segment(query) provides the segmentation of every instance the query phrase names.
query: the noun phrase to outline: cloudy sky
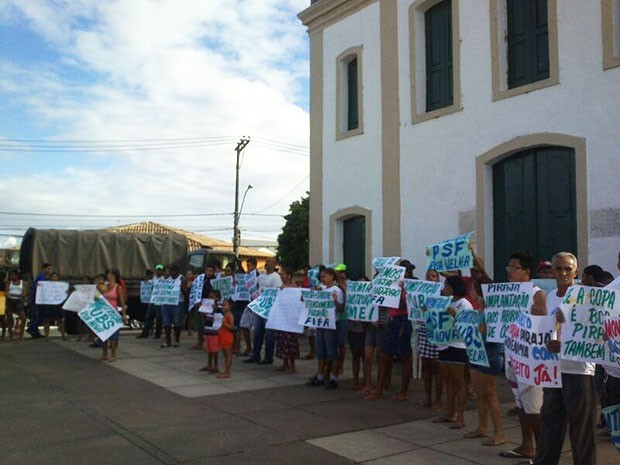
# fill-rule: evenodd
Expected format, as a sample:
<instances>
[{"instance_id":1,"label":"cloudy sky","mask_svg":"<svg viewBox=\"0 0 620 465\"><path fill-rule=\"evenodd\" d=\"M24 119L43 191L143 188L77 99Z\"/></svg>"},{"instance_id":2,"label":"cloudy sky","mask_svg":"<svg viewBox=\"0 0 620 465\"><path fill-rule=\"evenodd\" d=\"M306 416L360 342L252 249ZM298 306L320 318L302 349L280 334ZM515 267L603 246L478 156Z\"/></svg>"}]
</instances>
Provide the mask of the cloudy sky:
<instances>
[{"instance_id":1,"label":"cloudy sky","mask_svg":"<svg viewBox=\"0 0 620 465\"><path fill-rule=\"evenodd\" d=\"M291 202L300 198L308 188L308 45L306 32L295 15L311 3L307 0L0 0L0 240L20 234L28 227L102 227L151 220L231 240L234 204L235 147L243 135L252 140L243 153L240 185L241 195L251 183L241 218L242 238L276 239Z\"/></svg>"}]
</instances>

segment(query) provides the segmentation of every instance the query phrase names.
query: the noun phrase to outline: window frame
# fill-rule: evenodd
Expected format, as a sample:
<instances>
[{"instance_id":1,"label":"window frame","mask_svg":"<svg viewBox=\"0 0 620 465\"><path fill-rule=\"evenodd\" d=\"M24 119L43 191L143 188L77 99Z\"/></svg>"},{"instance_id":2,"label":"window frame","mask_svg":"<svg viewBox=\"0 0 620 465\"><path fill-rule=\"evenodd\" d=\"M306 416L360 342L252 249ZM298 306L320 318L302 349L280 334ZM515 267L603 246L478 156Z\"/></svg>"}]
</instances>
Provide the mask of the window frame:
<instances>
[{"instance_id":1,"label":"window frame","mask_svg":"<svg viewBox=\"0 0 620 465\"><path fill-rule=\"evenodd\" d=\"M426 84L426 39L425 16L426 11L444 0L416 0L409 7L409 40L410 62L410 89L411 119L414 124L454 113L462 110L462 99L460 69L460 50L461 44L459 11L460 13L460 0L451 0L452 32L452 58L453 88L453 101L451 105L429 111L425 111L427 107Z\"/></svg>"},{"instance_id":2,"label":"window frame","mask_svg":"<svg viewBox=\"0 0 620 465\"><path fill-rule=\"evenodd\" d=\"M548 12L549 69L549 78L513 88L508 88L508 55L507 32L507 0L490 0L489 6L490 10L490 30L492 67L492 97L494 101L512 97L560 84L559 71L558 22L557 7L557 0L548 0L547 6Z\"/></svg>"},{"instance_id":3,"label":"window frame","mask_svg":"<svg viewBox=\"0 0 620 465\"><path fill-rule=\"evenodd\" d=\"M337 74L336 105L336 140L339 140L358 135L363 134L364 130L363 107L363 67L362 54L363 48L361 45L346 49L336 59ZM349 79L348 74L348 68L349 64L353 59L357 59L357 94L358 124L357 128L352 129L348 129L348 119L349 115L348 108L349 91L348 86Z\"/></svg>"},{"instance_id":4,"label":"window frame","mask_svg":"<svg viewBox=\"0 0 620 465\"><path fill-rule=\"evenodd\" d=\"M620 66L620 0L601 0L602 32L603 54L603 69L608 70Z\"/></svg>"}]
</instances>

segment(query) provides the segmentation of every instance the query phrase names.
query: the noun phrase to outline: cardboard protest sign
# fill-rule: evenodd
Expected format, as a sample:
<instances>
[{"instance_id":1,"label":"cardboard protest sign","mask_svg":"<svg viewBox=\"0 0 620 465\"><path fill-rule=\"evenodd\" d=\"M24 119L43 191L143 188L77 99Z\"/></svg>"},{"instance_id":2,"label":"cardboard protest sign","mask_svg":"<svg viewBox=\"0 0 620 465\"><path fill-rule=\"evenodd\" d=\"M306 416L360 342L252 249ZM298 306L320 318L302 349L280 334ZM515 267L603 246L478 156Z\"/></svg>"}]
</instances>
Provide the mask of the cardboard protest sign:
<instances>
[{"instance_id":1,"label":"cardboard protest sign","mask_svg":"<svg viewBox=\"0 0 620 465\"><path fill-rule=\"evenodd\" d=\"M609 406L602 409L602 413L605 419L605 423L611 435L613 441L617 449L620 451L620 403L615 405Z\"/></svg>"},{"instance_id":2,"label":"cardboard protest sign","mask_svg":"<svg viewBox=\"0 0 620 465\"><path fill-rule=\"evenodd\" d=\"M221 295L221 299L223 300L232 298L235 292L234 282L232 276L228 276L211 280L211 285L214 290L219 290Z\"/></svg>"},{"instance_id":3,"label":"cardboard protest sign","mask_svg":"<svg viewBox=\"0 0 620 465\"><path fill-rule=\"evenodd\" d=\"M248 287L248 275L245 273L237 273L234 278L235 284L234 291L233 300L238 301L251 301L250 291Z\"/></svg>"},{"instance_id":4,"label":"cardboard protest sign","mask_svg":"<svg viewBox=\"0 0 620 465\"><path fill-rule=\"evenodd\" d=\"M200 274L194 279L190 288L189 297L189 309L193 308L195 305L200 303L202 299L202 292L205 278L205 274Z\"/></svg>"},{"instance_id":5,"label":"cardboard protest sign","mask_svg":"<svg viewBox=\"0 0 620 465\"><path fill-rule=\"evenodd\" d=\"M199 313L212 314L214 310L214 306L215 302L214 299L202 299L200 307L198 309Z\"/></svg>"},{"instance_id":6,"label":"cardboard protest sign","mask_svg":"<svg viewBox=\"0 0 620 465\"><path fill-rule=\"evenodd\" d=\"M414 321L424 321L423 308L424 307L426 298L430 296L439 296L441 291L442 285L440 282L434 282L410 279L403 279L403 287L406 292L408 315L409 320Z\"/></svg>"},{"instance_id":7,"label":"cardboard protest sign","mask_svg":"<svg viewBox=\"0 0 620 465\"><path fill-rule=\"evenodd\" d=\"M607 340L607 349L609 353L608 363L606 362L602 364L610 366L620 369L620 317L607 317L604 324L605 333L605 337Z\"/></svg>"},{"instance_id":8,"label":"cardboard protest sign","mask_svg":"<svg viewBox=\"0 0 620 465\"><path fill-rule=\"evenodd\" d=\"M246 285L250 294L250 300L254 300L259 297L260 291L258 285L258 274L255 272L251 273L248 273L247 281Z\"/></svg>"},{"instance_id":9,"label":"cardboard protest sign","mask_svg":"<svg viewBox=\"0 0 620 465\"><path fill-rule=\"evenodd\" d=\"M568 289L560 305L565 321L562 326L560 338L562 345L561 359L612 365L616 360L609 350L609 346L603 338L605 331L605 322L609 317L620 317L620 291L611 289L590 287L575 285Z\"/></svg>"},{"instance_id":10,"label":"cardboard protest sign","mask_svg":"<svg viewBox=\"0 0 620 465\"><path fill-rule=\"evenodd\" d=\"M256 314L261 317L267 319L269 318L270 311L276 299L279 289L277 288L264 288L262 292L258 298L250 302L247 307L249 309Z\"/></svg>"},{"instance_id":11,"label":"cardboard protest sign","mask_svg":"<svg viewBox=\"0 0 620 465\"><path fill-rule=\"evenodd\" d=\"M0 291L0 316L4 316L6 312L6 296L5 291Z\"/></svg>"},{"instance_id":12,"label":"cardboard protest sign","mask_svg":"<svg viewBox=\"0 0 620 465\"><path fill-rule=\"evenodd\" d=\"M300 316L305 309L305 304L302 298L302 293L305 289L288 287L281 289L278 293L275 301L270 311L266 326L267 329L271 329L301 334L304 330L304 326L299 323Z\"/></svg>"},{"instance_id":13,"label":"cardboard protest sign","mask_svg":"<svg viewBox=\"0 0 620 465\"><path fill-rule=\"evenodd\" d=\"M458 236L458 237L447 240L427 246L428 253L427 264L427 269L432 269L441 272L453 270L469 269L473 267L473 256L469 246L469 242L472 232Z\"/></svg>"},{"instance_id":14,"label":"cardboard protest sign","mask_svg":"<svg viewBox=\"0 0 620 465\"><path fill-rule=\"evenodd\" d=\"M304 326L327 329L336 329L336 325L335 304L332 293L328 291L316 291L306 291L303 293L305 305L305 309L301 314L298 323Z\"/></svg>"},{"instance_id":15,"label":"cardboard protest sign","mask_svg":"<svg viewBox=\"0 0 620 465\"><path fill-rule=\"evenodd\" d=\"M427 338L430 343L438 345L446 345L452 342L463 342L454 327L454 319L446 312L451 302L451 297L447 296L428 296L425 303L426 309L426 322Z\"/></svg>"},{"instance_id":16,"label":"cardboard protest sign","mask_svg":"<svg viewBox=\"0 0 620 465\"><path fill-rule=\"evenodd\" d=\"M347 286L345 306L345 311L349 320L368 322L374 322L378 320L378 310L376 305L374 304L373 283L366 281L347 281Z\"/></svg>"},{"instance_id":17,"label":"cardboard protest sign","mask_svg":"<svg viewBox=\"0 0 620 465\"><path fill-rule=\"evenodd\" d=\"M97 336L101 341L105 341L117 331L123 327L121 315L113 308L105 298L101 297L92 302L89 306L78 312L78 315L84 322Z\"/></svg>"},{"instance_id":18,"label":"cardboard protest sign","mask_svg":"<svg viewBox=\"0 0 620 465\"><path fill-rule=\"evenodd\" d=\"M373 268L378 272L382 270L386 266L390 266L395 265L399 263L402 257L375 257L372 262Z\"/></svg>"},{"instance_id":19,"label":"cardboard protest sign","mask_svg":"<svg viewBox=\"0 0 620 465\"><path fill-rule=\"evenodd\" d=\"M479 330L479 313L475 310L461 310L456 314L455 323L455 328L459 335L465 343L467 355L469 363L485 367L489 367L489 362L483 340Z\"/></svg>"},{"instance_id":20,"label":"cardboard protest sign","mask_svg":"<svg viewBox=\"0 0 620 465\"><path fill-rule=\"evenodd\" d=\"M37 283L35 303L39 305L58 305L63 303L67 297L68 288L70 283L58 281L40 281Z\"/></svg>"},{"instance_id":21,"label":"cardboard protest sign","mask_svg":"<svg viewBox=\"0 0 620 465\"><path fill-rule=\"evenodd\" d=\"M86 307L94 301L97 290L95 285L75 285L75 289L63 305L62 309L67 311L78 312Z\"/></svg>"},{"instance_id":22,"label":"cardboard protest sign","mask_svg":"<svg viewBox=\"0 0 620 465\"><path fill-rule=\"evenodd\" d=\"M546 345L552 338L555 328L555 316L551 315L540 316L521 313L515 322L509 326L505 341L506 356L511 365L518 382L522 384L551 388L558 388L562 385L559 356L547 350Z\"/></svg>"},{"instance_id":23,"label":"cardboard protest sign","mask_svg":"<svg viewBox=\"0 0 620 465\"><path fill-rule=\"evenodd\" d=\"M153 289L153 280L151 279L146 281L142 281L140 284L140 302L143 303L147 303L147 304L151 302L151 296Z\"/></svg>"},{"instance_id":24,"label":"cardboard protest sign","mask_svg":"<svg viewBox=\"0 0 620 465\"><path fill-rule=\"evenodd\" d=\"M533 284L530 282L513 282L509 283L494 283L481 285L485 302L485 317L487 328L487 341L492 342L504 342L509 325L514 322L521 313L529 313L532 304Z\"/></svg>"},{"instance_id":25,"label":"cardboard protest sign","mask_svg":"<svg viewBox=\"0 0 620 465\"><path fill-rule=\"evenodd\" d=\"M405 268L397 265L384 265L372 281L374 295L375 297L374 301L375 305L393 308L398 308L400 304L400 300L402 289L399 282L404 278Z\"/></svg>"},{"instance_id":26,"label":"cardboard protest sign","mask_svg":"<svg viewBox=\"0 0 620 465\"><path fill-rule=\"evenodd\" d=\"M168 279L155 281L154 284L151 296L151 303L155 305L177 305L179 302L181 281L178 279L174 280L170 278Z\"/></svg>"}]
</instances>

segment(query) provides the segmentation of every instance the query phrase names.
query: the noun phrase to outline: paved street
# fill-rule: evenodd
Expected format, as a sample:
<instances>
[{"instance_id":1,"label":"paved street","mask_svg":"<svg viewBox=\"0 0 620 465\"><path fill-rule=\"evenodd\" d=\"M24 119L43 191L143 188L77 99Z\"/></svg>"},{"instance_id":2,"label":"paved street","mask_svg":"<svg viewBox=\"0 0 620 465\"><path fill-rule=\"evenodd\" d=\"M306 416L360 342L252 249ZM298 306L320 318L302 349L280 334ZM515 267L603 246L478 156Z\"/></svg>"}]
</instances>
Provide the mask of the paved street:
<instances>
[{"instance_id":1,"label":"paved street","mask_svg":"<svg viewBox=\"0 0 620 465\"><path fill-rule=\"evenodd\" d=\"M302 385L313 372L315 362L300 362L298 375L284 375L270 367L243 364L237 356L233 362L232 378L222 381L197 370L206 363L206 354L188 350L190 342L187 338L180 348L160 349L158 341L137 339L129 332L122 335L118 361L112 365L99 361L100 351L83 342L63 341L55 336L48 341L0 342L2 400L2 424L0 464L214 464L364 463L369 464L519 464L519 460L499 458L497 452L515 446L521 435L515 418L503 416L510 443L499 448L483 447L478 440L462 440L463 431L455 431L429 421L435 414L413 406L421 400L421 381L412 383L410 400L404 404L388 400L364 401L357 392L347 389L351 382L344 379L339 390L331 391ZM599 445L599 465L617 463L619 455L608 440L602 439ZM500 382L504 412L511 407L509 390ZM475 427L475 412L468 411L466 429ZM570 452L565 452L562 464L572 464Z\"/></svg>"}]
</instances>

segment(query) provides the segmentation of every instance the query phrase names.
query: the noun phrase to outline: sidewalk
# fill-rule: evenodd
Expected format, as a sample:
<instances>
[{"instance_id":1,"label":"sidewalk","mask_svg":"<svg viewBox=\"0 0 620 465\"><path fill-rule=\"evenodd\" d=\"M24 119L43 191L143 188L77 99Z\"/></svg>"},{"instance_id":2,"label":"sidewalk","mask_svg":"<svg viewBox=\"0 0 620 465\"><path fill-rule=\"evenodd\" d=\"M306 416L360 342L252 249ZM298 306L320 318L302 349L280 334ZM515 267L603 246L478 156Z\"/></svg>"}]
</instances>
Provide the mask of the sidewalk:
<instances>
[{"instance_id":1,"label":"sidewalk","mask_svg":"<svg viewBox=\"0 0 620 465\"><path fill-rule=\"evenodd\" d=\"M218 380L197 370L207 362L205 353L187 350L191 342L186 339L180 348L160 349L158 341L135 339L130 332L123 332L117 362L112 364L99 361L100 349L91 349L86 343L53 338L49 341L0 342L0 377L3 391L2 426L0 464L181 464L347 464L352 463L381 464L496 464L517 465L520 460L499 458L498 452L515 446L520 437L515 418L503 417L510 443L495 449L482 446L479 440L462 440L463 431L455 431L429 421L436 414L413 406L421 400L421 381L413 380L408 403L400 403L390 400L364 401L358 393L347 389L350 381L344 380L340 389L331 391L303 386L304 380L314 372L315 361L300 361L298 375L283 375L272 367L243 364L238 356L233 361L232 377L228 380ZM605 440L599 444L599 465L616 464L620 456L611 443ZM504 410L510 407L510 391L500 382ZM467 429L475 427L475 412L467 412ZM567 440L562 465L572 463Z\"/></svg>"}]
</instances>

